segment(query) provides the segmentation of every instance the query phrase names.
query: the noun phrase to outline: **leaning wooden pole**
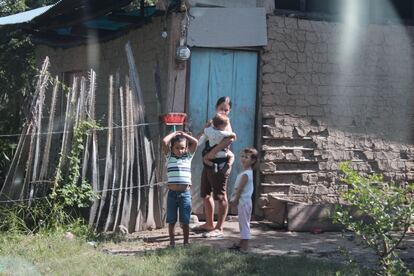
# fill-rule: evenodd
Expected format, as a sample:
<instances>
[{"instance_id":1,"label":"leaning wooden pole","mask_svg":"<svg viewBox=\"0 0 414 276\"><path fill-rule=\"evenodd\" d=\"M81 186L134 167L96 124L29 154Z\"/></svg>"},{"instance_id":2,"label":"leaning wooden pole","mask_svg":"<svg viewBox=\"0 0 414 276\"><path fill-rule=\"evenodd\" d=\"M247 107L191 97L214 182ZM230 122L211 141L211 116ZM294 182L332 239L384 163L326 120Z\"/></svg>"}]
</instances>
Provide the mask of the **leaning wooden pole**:
<instances>
[{"instance_id":1,"label":"leaning wooden pole","mask_svg":"<svg viewBox=\"0 0 414 276\"><path fill-rule=\"evenodd\" d=\"M27 159L29 152L33 147L33 133L34 121L36 120L35 113L31 113L33 115L28 117L23 128L22 134L19 139L18 145L7 174L0 193L0 198L5 199L18 199L27 198L27 191L31 176L30 172L32 163L28 164ZM30 106L30 110L35 109L38 102L40 92L43 84L48 73L47 72L49 65L49 59L47 56L43 63L37 82L32 102ZM29 164L30 166L29 174L27 171ZM30 139L30 143L26 141Z\"/></svg>"},{"instance_id":2,"label":"leaning wooden pole","mask_svg":"<svg viewBox=\"0 0 414 276\"><path fill-rule=\"evenodd\" d=\"M87 82L86 80L83 76L81 79L81 86L77 109L76 116L76 120L81 122L82 121L87 117L87 113L90 113L87 108L91 109L89 102L86 98L89 97L90 90L86 93L87 87L86 89ZM89 168L89 149L91 141L91 135L87 135L86 138L83 154L82 168L81 179L86 179ZM75 123L75 128L78 123L76 121Z\"/></svg>"},{"instance_id":3,"label":"leaning wooden pole","mask_svg":"<svg viewBox=\"0 0 414 276\"><path fill-rule=\"evenodd\" d=\"M119 189L122 185L121 173L122 153L122 128L117 127L114 131L114 175L112 179L113 194L112 195L113 202L112 217L112 225L108 229L116 230L117 224L117 219L116 219L119 203L119 199L121 196L122 190ZM122 124L122 112L121 108L115 108L115 122L118 126ZM118 71L116 75L115 86L115 93L121 93L120 80L120 76ZM114 107L121 107L120 100L121 100L119 96L114 97Z\"/></svg>"},{"instance_id":4,"label":"leaning wooden pole","mask_svg":"<svg viewBox=\"0 0 414 276\"><path fill-rule=\"evenodd\" d=\"M92 130L92 156L91 154L92 162L92 166L91 179L93 191L98 191L100 186L99 181L100 177L99 170L99 166L98 161L99 163L98 150L97 131L94 127ZM89 97L89 102L88 104L89 108L89 117L91 120L95 120L95 109L96 87L96 73L91 69L89 79L90 77L90 87L88 95ZM91 208L90 217L89 221L93 221L92 220L96 213L96 208ZM108 188L104 186L104 190Z\"/></svg>"},{"instance_id":5,"label":"leaning wooden pole","mask_svg":"<svg viewBox=\"0 0 414 276\"><path fill-rule=\"evenodd\" d=\"M26 140L30 140L29 136L31 137L32 130L34 117L29 115L23 128L22 134L19 139L18 145L16 149L15 154L13 158L1 190L0 193L0 198L17 200L15 199L21 199L25 192L22 192L28 187L25 187L26 181L25 175L26 175L27 162L26 162L30 146ZM40 88L48 72L49 63L49 59L50 58L46 57L43 63L36 85L36 87L31 105L30 106L30 110L33 110L36 106L40 92Z\"/></svg>"},{"instance_id":6,"label":"leaning wooden pole","mask_svg":"<svg viewBox=\"0 0 414 276\"><path fill-rule=\"evenodd\" d=\"M36 181L38 178L39 164L41 152L42 130L43 106L44 108L45 95L49 78L49 74L47 73L46 73L40 87L40 91L39 95L38 100L36 111L37 112L35 122L35 128L37 133L35 137L36 143L35 141L35 146L34 163L33 168L32 181ZM31 185L32 187L32 192L33 190L33 185Z\"/></svg>"},{"instance_id":7,"label":"leaning wooden pole","mask_svg":"<svg viewBox=\"0 0 414 276\"><path fill-rule=\"evenodd\" d=\"M8 200L10 199L15 200L19 198L20 194L20 185L22 182L24 172L23 171L24 169L22 165L23 155L26 154L25 148L27 144L26 140L29 135L31 130L29 125L26 124L23 129L22 135L20 136L17 148L13 158L2 188L0 191L0 200Z\"/></svg>"},{"instance_id":8,"label":"leaning wooden pole","mask_svg":"<svg viewBox=\"0 0 414 276\"><path fill-rule=\"evenodd\" d=\"M126 90L126 125L127 123L126 132L126 139L127 143L126 152L127 159L126 166L126 186L125 184L126 189L124 195L123 213L121 224L128 228L130 232L135 226L135 218L132 222L131 216L133 197L134 182L133 175L134 163L133 130L133 126L132 117L133 113L132 108L132 93L129 86L129 79L127 76L125 84Z\"/></svg>"},{"instance_id":9,"label":"leaning wooden pole","mask_svg":"<svg viewBox=\"0 0 414 276\"><path fill-rule=\"evenodd\" d=\"M40 172L39 177L40 180L45 180L47 177L49 166L50 152L53 134L52 133L54 129L54 119L56 108L57 96L59 88L59 79L56 75L56 77L54 81L54 86L52 94L52 99L50 108L48 126L46 140L43 155L42 163Z\"/></svg>"},{"instance_id":10,"label":"leaning wooden pole","mask_svg":"<svg viewBox=\"0 0 414 276\"><path fill-rule=\"evenodd\" d=\"M36 101L36 105L33 109L32 116L33 120L31 124L32 130L30 139L30 143L27 162L26 163L26 172L24 180L23 188L21 190L21 198L25 198L29 199L33 198L35 191L35 182L37 178L39 164L40 148L42 127L43 104L44 106L45 93L47 85L49 79L49 75L46 69L44 73L45 74L41 75L41 79L38 83L40 86L35 89L39 91L39 93Z\"/></svg>"},{"instance_id":11,"label":"leaning wooden pole","mask_svg":"<svg viewBox=\"0 0 414 276\"><path fill-rule=\"evenodd\" d=\"M145 184L149 185L148 200L148 209L146 225L147 229L152 229L156 227L154 215L154 202L159 198L155 199L154 186L150 185L155 183L154 171L153 167L154 159L152 146L147 136L148 128L146 127L140 127L140 130L143 148L141 149L142 155L141 161L143 162L144 168L144 174ZM129 41L125 46L128 62L129 70L133 85L134 90L136 93L138 103L139 117L140 118L139 123L146 123L145 116L144 102L137 69L136 68L135 61Z\"/></svg>"},{"instance_id":12,"label":"leaning wooden pole","mask_svg":"<svg viewBox=\"0 0 414 276\"><path fill-rule=\"evenodd\" d=\"M25 183L24 187L30 190L29 194L29 198L32 198L34 196L35 188L35 182L38 178L38 174L40 157L42 134L42 128L43 108L45 99L45 95L49 78L49 74L47 70L48 66L47 68L42 68L42 73L41 78L39 78L38 86L36 88L39 92L38 96L34 110L33 117L33 130L29 150L29 156L27 164L26 172ZM26 189L21 189L23 191ZM22 193L26 194L26 192ZM47 62L48 64L48 57Z\"/></svg>"},{"instance_id":13,"label":"leaning wooden pole","mask_svg":"<svg viewBox=\"0 0 414 276\"><path fill-rule=\"evenodd\" d=\"M139 166L138 169L140 173L139 186L141 185L139 194L140 196L136 219L135 231L143 230L147 228L155 228L150 217L148 222L148 216L149 212L152 212L151 208L151 203L152 201L147 193L151 189L147 186L149 185L147 169L147 158L149 158L146 151L145 144L145 127L140 125L137 129L137 136L136 147L138 152L137 156ZM134 95L134 112L137 124L141 124L145 123L143 102L141 102L142 96L140 93L140 89L139 80L131 47L128 42L125 47L127 55L129 70L131 77L132 86L135 92Z\"/></svg>"},{"instance_id":14,"label":"leaning wooden pole","mask_svg":"<svg viewBox=\"0 0 414 276\"><path fill-rule=\"evenodd\" d=\"M104 186L109 186L108 182L112 181L112 175L115 174L115 170L113 170L113 157L112 153L113 127L113 101L114 87L113 74L109 78L109 82L108 105L108 119L107 124L108 128L107 133L107 141L105 169L104 178ZM114 192L115 191L111 191L110 196L111 194L109 205L109 209L108 213L104 227L104 231L108 231L109 227L113 222L114 196ZM113 190L113 184L111 189Z\"/></svg>"},{"instance_id":15,"label":"leaning wooden pole","mask_svg":"<svg viewBox=\"0 0 414 276\"><path fill-rule=\"evenodd\" d=\"M137 215L138 213L134 207L137 206L139 193L139 188L134 187L139 186L139 182L135 182L136 178L134 177L138 172L134 170L136 166L135 165L137 163L137 157L135 154L135 145L134 143L135 133L134 129L137 127L134 127L135 123L133 113L134 115L133 100L134 98L130 89L130 103L129 108L131 116L130 117L129 137L130 139L130 156L131 160L130 167L130 171L131 171L129 180L131 188L130 193L130 202L129 209L130 223L129 227L131 230L135 230L136 222Z\"/></svg>"},{"instance_id":16,"label":"leaning wooden pole","mask_svg":"<svg viewBox=\"0 0 414 276\"><path fill-rule=\"evenodd\" d=\"M68 144L70 139L70 134L69 132L72 128L73 122L72 110L74 106L76 101L77 87L78 80L75 76L73 79L72 86L67 96L66 101L65 119L61 145L60 154L58 163L55 174L54 185L54 189L57 187L62 179L61 173L65 166L67 155L68 148Z\"/></svg>"},{"instance_id":17,"label":"leaning wooden pole","mask_svg":"<svg viewBox=\"0 0 414 276\"><path fill-rule=\"evenodd\" d=\"M85 109L81 106L82 100L85 96L86 91L86 80L82 76L81 81L79 97L73 102L72 101L74 109L76 106L76 110L73 110L73 114L74 120L73 128L70 129L73 130L78 127L82 120L83 114L82 116L81 110ZM75 182L73 183L78 183L80 179L81 181L82 179L82 175L80 175L76 174L76 178L71 180ZM84 147L84 154L88 153L87 145L83 145Z\"/></svg>"},{"instance_id":18,"label":"leaning wooden pole","mask_svg":"<svg viewBox=\"0 0 414 276\"><path fill-rule=\"evenodd\" d=\"M123 89L124 88L120 87L120 92L119 96L120 100L121 125L121 149L120 147L121 153L120 167L119 188L119 192L117 198L117 207L115 212L114 229L119 225L122 209L122 204L121 206L122 200L122 196L124 192L124 179L125 163L126 159L125 157L126 153L125 128L125 120L124 95Z\"/></svg>"}]
</instances>

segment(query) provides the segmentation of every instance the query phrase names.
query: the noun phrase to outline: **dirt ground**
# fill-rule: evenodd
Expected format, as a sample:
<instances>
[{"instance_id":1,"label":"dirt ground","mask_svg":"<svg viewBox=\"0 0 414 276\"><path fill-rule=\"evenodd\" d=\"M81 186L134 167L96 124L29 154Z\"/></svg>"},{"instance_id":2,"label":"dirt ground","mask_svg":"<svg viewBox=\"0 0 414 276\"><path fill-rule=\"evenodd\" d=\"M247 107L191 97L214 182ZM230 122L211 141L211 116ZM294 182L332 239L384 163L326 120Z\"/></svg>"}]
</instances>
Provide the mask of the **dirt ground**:
<instances>
[{"instance_id":1,"label":"dirt ground","mask_svg":"<svg viewBox=\"0 0 414 276\"><path fill-rule=\"evenodd\" d=\"M317 234L306 232L290 232L273 228L271 223L260 221L254 221L251 223L252 229L252 238L250 242L249 254L270 255L284 256L282 255L299 256L304 255L310 258L315 258L328 261L337 262L345 262L347 257L342 253L344 248L357 262L369 267L376 267L377 260L373 251L360 244L352 233L328 232ZM164 248L168 246L168 228L163 228L150 231L145 231L129 234L127 239L136 241L131 243L123 243L119 246L105 246L102 251L113 254L130 255L142 253L150 250L154 250ZM190 232L190 243L209 245L221 249L227 249L238 240L239 234L237 218L232 220L225 222L224 237L220 238L204 238L201 233ZM414 264L414 233L409 233L399 247L398 251L403 259L409 264ZM178 247L182 242L182 233L180 227L176 227L176 240Z\"/></svg>"}]
</instances>

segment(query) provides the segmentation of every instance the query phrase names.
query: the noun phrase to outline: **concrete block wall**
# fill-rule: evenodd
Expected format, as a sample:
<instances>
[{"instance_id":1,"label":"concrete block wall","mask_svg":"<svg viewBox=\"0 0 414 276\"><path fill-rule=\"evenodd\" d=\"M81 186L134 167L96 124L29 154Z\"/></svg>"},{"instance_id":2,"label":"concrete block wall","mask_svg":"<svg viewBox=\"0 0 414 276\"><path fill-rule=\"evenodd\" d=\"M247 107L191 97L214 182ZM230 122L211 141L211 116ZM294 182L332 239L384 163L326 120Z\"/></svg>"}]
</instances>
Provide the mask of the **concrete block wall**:
<instances>
[{"instance_id":1,"label":"concrete block wall","mask_svg":"<svg viewBox=\"0 0 414 276\"><path fill-rule=\"evenodd\" d=\"M268 19L268 43L261 57L261 69L262 155L258 204L263 210L272 209L272 200L283 198L304 203L332 203L338 201L338 192L346 187L338 179L338 167L341 162L351 160L353 168L365 173L374 172L383 173L387 179L402 183L414 181L414 70L414 28L398 25L362 25L351 28L343 23L324 22L270 15Z\"/></svg>"}]
</instances>

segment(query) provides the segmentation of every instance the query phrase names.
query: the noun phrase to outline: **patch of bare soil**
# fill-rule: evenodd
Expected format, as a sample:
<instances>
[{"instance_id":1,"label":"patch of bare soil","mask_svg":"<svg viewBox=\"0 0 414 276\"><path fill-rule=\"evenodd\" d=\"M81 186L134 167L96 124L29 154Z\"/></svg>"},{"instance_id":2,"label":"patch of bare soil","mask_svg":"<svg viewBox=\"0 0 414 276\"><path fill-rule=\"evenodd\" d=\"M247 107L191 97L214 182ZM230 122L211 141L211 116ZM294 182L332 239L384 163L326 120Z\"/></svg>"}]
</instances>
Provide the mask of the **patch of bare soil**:
<instances>
[{"instance_id":1,"label":"patch of bare soil","mask_svg":"<svg viewBox=\"0 0 414 276\"><path fill-rule=\"evenodd\" d=\"M347 258L343 252L348 252L351 257L358 262L368 267L376 267L377 263L377 258L372 250L363 246L355 237L352 233L328 232L324 232L317 234L306 232L291 232L278 229L275 229L271 223L260 221L253 221L251 224L251 237L249 253L254 254L270 255L281 256L286 255L305 256L311 258L315 258L332 262L346 262ZM143 253L150 250L155 250L165 248L169 245L168 228L163 228L150 231L143 231L126 235L124 241L116 244L104 245L103 251L113 254L131 255ZM225 222L224 237L220 238L204 238L201 233L190 232L190 243L206 245L221 249L226 249L232 246L232 244L238 241L239 234L238 221ZM401 257L409 264L414 262L414 234L410 232L398 250ZM182 243L182 232L179 226L176 229L176 242L178 246Z\"/></svg>"}]
</instances>

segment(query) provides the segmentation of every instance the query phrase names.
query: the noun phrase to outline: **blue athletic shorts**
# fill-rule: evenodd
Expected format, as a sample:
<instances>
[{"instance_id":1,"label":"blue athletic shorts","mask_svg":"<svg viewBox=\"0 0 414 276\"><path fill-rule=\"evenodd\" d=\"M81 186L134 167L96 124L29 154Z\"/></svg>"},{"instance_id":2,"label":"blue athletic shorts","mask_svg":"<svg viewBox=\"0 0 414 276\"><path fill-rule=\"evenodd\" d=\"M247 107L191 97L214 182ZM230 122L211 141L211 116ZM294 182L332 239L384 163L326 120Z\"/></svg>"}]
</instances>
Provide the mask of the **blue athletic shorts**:
<instances>
[{"instance_id":1,"label":"blue athletic shorts","mask_svg":"<svg viewBox=\"0 0 414 276\"><path fill-rule=\"evenodd\" d=\"M169 224L175 224L177 221L177 210L179 213L179 219L180 223L187 225L189 224L191 215L192 207L192 199L190 190L180 192L169 190L168 194L167 205L167 217L166 222Z\"/></svg>"}]
</instances>

